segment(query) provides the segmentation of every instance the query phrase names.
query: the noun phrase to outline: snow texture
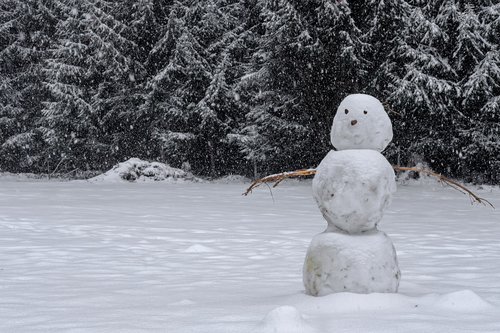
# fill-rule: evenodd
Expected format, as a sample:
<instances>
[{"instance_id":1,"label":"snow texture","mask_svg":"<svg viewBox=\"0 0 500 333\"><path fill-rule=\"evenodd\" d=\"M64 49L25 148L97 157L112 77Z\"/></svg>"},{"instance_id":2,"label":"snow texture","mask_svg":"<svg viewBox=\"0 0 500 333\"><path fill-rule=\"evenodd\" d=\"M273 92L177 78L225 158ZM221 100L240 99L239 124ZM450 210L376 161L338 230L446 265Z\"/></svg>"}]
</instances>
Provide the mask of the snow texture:
<instances>
[{"instance_id":1,"label":"snow texture","mask_svg":"<svg viewBox=\"0 0 500 333\"><path fill-rule=\"evenodd\" d=\"M316 333L317 331L312 328L303 317L303 316L294 306L281 306L269 312L257 328L252 332L257 333Z\"/></svg>"},{"instance_id":2,"label":"snow texture","mask_svg":"<svg viewBox=\"0 0 500 333\"><path fill-rule=\"evenodd\" d=\"M314 296L322 296L332 293L348 291L359 293L382 292L397 292L400 276L395 249L389 237L381 231L374 230L368 232L352 235L335 232L326 232L316 235L313 239L308 250L304 265L303 273L306 292Z\"/></svg>"},{"instance_id":3,"label":"snow texture","mask_svg":"<svg viewBox=\"0 0 500 333\"><path fill-rule=\"evenodd\" d=\"M335 115L331 131L331 142L337 150L354 149L372 149L380 152L384 150L392 139L393 135L391 122L380 101L372 96L363 94L353 94L346 97L339 106Z\"/></svg>"},{"instance_id":4,"label":"snow texture","mask_svg":"<svg viewBox=\"0 0 500 333\"><path fill-rule=\"evenodd\" d=\"M313 195L321 212L329 225L329 230L334 231L339 229L351 233L357 233L375 228L382 218L384 211L390 203L392 194L396 191L395 175L393 169L387 160L378 152L374 150L345 150L341 151L330 151L317 168L317 172L313 180Z\"/></svg>"},{"instance_id":5,"label":"snow texture","mask_svg":"<svg viewBox=\"0 0 500 333\"><path fill-rule=\"evenodd\" d=\"M90 181L97 182L114 182L127 181L131 182L138 181L144 182L153 181L165 181L169 182L186 181L201 181L190 173L180 169L174 168L166 164L158 162L152 162L146 161L136 158L132 158L124 162L118 164L110 170L103 174L90 179Z\"/></svg>"},{"instance_id":6,"label":"snow texture","mask_svg":"<svg viewBox=\"0 0 500 333\"><path fill-rule=\"evenodd\" d=\"M155 332L200 333L261 332L262 324L274 326L277 332L284 331L290 326L281 319L294 318L321 333L360 332L380 333L397 332L500 333L500 245L497 238L500 233L500 189L471 187L495 205L496 210L470 204L462 194L435 183L422 185L412 182L399 188L383 219L384 230L392 239L397 249L402 276L398 294L383 293L365 294L339 293L318 297L306 296L302 282L302 268L307 247L312 237L324 229L325 222L313 200L310 181L283 183L273 190L274 203L266 187L258 188L248 197L240 196L247 184L136 182L45 182L26 179L22 181L0 178L0 332L75 332ZM264 319L272 310L283 306L296 308L302 319L291 309Z\"/></svg>"}]
</instances>

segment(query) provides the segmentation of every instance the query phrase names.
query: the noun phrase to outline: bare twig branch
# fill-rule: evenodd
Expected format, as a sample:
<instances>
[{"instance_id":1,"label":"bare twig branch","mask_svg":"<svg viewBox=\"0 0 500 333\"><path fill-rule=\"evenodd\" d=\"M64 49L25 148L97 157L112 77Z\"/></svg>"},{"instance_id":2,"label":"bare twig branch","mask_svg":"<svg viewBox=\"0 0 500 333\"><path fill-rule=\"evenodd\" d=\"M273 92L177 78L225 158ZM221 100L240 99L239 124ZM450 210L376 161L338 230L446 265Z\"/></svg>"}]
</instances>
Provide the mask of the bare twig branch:
<instances>
[{"instance_id":1,"label":"bare twig branch","mask_svg":"<svg viewBox=\"0 0 500 333\"><path fill-rule=\"evenodd\" d=\"M272 200L273 200L273 204L275 203L274 194L273 196L272 188L268 185L270 184L266 183L264 184L268 187Z\"/></svg>"},{"instance_id":2,"label":"bare twig branch","mask_svg":"<svg viewBox=\"0 0 500 333\"><path fill-rule=\"evenodd\" d=\"M52 175L53 176L61 165L65 160L67 158L63 157L62 157L58 164L57 164L55 168L48 176L49 180L50 179Z\"/></svg>"},{"instance_id":3,"label":"bare twig branch","mask_svg":"<svg viewBox=\"0 0 500 333\"><path fill-rule=\"evenodd\" d=\"M456 190L468 195L472 203L476 202L485 205L487 204L493 208L495 207L487 200L477 195L458 182L435 172L429 169L418 167L409 167L393 166L395 171L414 171L434 177L440 182L451 187ZM263 184L274 183L273 187L277 186L286 179L316 175L316 169L302 169L297 171L285 172L271 175L255 180L243 194L245 196L252 192L253 189Z\"/></svg>"},{"instance_id":4,"label":"bare twig branch","mask_svg":"<svg viewBox=\"0 0 500 333\"><path fill-rule=\"evenodd\" d=\"M399 171L412 171L421 173L429 175L435 177L438 181L451 187L469 196L472 203L476 202L485 205L487 204L493 208L495 207L487 200L477 195L468 189L463 185L454 180L444 176L429 169L418 167L407 167L393 166L394 170Z\"/></svg>"},{"instance_id":5,"label":"bare twig branch","mask_svg":"<svg viewBox=\"0 0 500 333\"><path fill-rule=\"evenodd\" d=\"M243 194L245 196L252 192L253 189L263 184L268 183L276 183L272 186L275 187L284 180L288 178L294 178L307 176L314 175L317 171L314 169L301 169L303 170L298 170L290 172L285 172L277 174L273 174L259 179L255 180L247 190Z\"/></svg>"},{"instance_id":6,"label":"bare twig branch","mask_svg":"<svg viewBox=\"0 0 500 333\"><path fill-rule=\"evenodd\" d=\"M382 103L384 107L388 114L395 114L401 117L402 116L401 113L394 111L394 110L387 101L385 101Z\"/></svg>"}]
</instances>

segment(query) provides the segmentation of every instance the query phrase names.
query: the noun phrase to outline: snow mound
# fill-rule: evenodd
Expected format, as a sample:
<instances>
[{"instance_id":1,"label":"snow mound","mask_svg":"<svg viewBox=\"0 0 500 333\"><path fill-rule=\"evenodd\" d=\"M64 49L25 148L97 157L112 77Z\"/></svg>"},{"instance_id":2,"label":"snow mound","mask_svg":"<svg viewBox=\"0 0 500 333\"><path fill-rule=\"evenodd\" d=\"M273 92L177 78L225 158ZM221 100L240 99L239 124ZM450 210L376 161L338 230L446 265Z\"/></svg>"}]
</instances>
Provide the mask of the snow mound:
<instances>
[{"instance_id":1,"label":"snow mound","mask_svg":"<svg viewBox=\"0 0 500 333\"><path fill-rule=\"evenodd\" d=\"M494 306L489 303L472 291L468 290L463 290L445 294L429 294L415 297L396 293L378 293L364 294L350 293L346 292L327 295L322 297L312 297L303 295L299 295L294 299L287 301L296 305L303 313L330 314L334 313L341 314L363 312L372 313L375 311L406 311L410 312L419 311L423 311L433 313L482 313L489 310L493 310Z\"/></svg>"},{"instance_id":2,"label":"snow mound","mask_svg":"<svg viewBox=\"0 0 500 333\"><path fill-rule=\"evenodd\" d=\"M253 181L249 178L241 175L229 175L219 178L218 178L212 181L213 183L222 184L230 184L234 183L239 184L247 183L251 183Z\"/></svg>"},{"instance_id":3,"label":"snow mound","mask_svg":"<svg viewBox=\"0 0 500 333\"><path fill-rule=\"evenodd\" d=\"M435 306L444 310L454 311L459 312L482 312L480 311L491 309L493 306L483 299L471 290L463 290L455 292L438 296L435 302Z\"/></svg>"},{"instance_id":4,"label":"snow mound","mask_svg":"<svg viewBox=\"0 0 500 333\"><path fill-rule=\"evenodd\" d=\"M216 252L218 251L214 249L200 244L195 244L183 251L186 253L205 253Z\"/></svg>"},{"instance_id":5,"label":"snow mound","mask_svg":"<svg viewBox=\"0 0 500 333\"><path fill-rule=\"evenodd\" d=\"M300 312L294 306L281 306L270 311L256 329L251 333L312 333L316 332L305 320Z\"/></svg>"},{"instance_id":6,"label":"snow mound","mask_svg":"<svg viewBox=\"0 0 500 333\"><path fill-rule=\"evenodd\" d=\"M200 181L200 179L195 177L190 173L180 169L172 167L166 164L158 162L152 162L146 161L136 158L132 158L124 162L118 164L110 170L103 174L90 179L90 181L105 182L112 182L127 181L131 182L140 181L144 182L157 181L177 182L180 181Z\"/></svg>"},{"instance_id":7,"label":"snow mound","mask_svg":"<svg viewBox=\"0 0 500 333\"><path fill-rule=\"evenodd\" d=\"M169 304L169 305L178 306L190 306L196 304L195 302L189 299L182 299L182 300L175 302Z\"/></svg>"}]
</instances>

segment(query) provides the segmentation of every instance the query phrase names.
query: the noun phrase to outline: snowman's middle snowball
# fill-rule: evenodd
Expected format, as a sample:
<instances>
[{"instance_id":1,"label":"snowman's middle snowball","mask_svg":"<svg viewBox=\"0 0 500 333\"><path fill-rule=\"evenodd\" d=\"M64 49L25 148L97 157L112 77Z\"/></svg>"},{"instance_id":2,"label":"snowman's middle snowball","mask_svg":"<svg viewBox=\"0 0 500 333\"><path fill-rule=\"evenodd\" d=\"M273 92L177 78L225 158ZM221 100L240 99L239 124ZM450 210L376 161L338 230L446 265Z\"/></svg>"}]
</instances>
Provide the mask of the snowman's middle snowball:
<instances>
[{"instance_id":1,"label":"snowman's middle snowball","mask_svg":"<svg viewBox=\"0 0 500 333\"><path fill-rule=\"evenodd\" d=\"M329 228L333 230L337 228L349 233L358 233L373 229L382 218L385 208L390 204L391 196L396 190L395 175L392 167L386 159L377 151L368 149L364 150L354 150L331 151L322 161L318 167L312 185L314 197L322 214L329 224Z\"/></svg>"}]
</instances>

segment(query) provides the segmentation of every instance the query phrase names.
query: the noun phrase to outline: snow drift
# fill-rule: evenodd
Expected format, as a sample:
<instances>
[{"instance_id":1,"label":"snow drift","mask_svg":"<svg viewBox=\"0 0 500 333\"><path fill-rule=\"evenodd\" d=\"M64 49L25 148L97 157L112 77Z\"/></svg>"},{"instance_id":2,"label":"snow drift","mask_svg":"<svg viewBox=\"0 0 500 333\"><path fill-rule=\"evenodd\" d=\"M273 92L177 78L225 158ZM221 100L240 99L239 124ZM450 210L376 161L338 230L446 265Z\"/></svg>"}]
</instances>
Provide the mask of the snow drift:
<instances>
[{"instance_id":1,"label":"snow drift","mask_svg":"<svg viewBox=\"0 0 500 333\"><path fill-rule=\"evenodd\" d=\"M144 161L138 158L132 158L116 165L110 170L103 174L90 179L90 181L100 181L107 182L126 181L131 182L166 181L170 182L187 181L193 181L197 182L201 180L190 173L180 169L172 167L165 163Z\"/></svg>"}]
</instances>

